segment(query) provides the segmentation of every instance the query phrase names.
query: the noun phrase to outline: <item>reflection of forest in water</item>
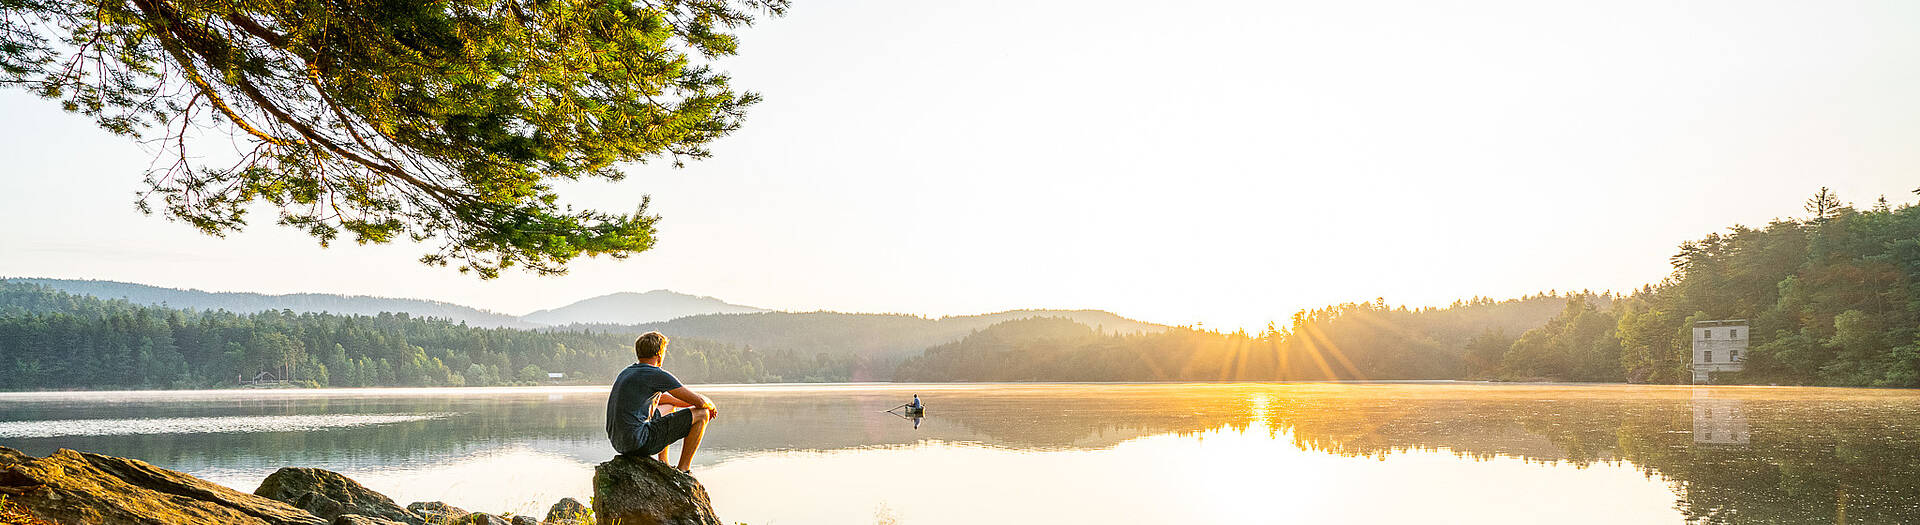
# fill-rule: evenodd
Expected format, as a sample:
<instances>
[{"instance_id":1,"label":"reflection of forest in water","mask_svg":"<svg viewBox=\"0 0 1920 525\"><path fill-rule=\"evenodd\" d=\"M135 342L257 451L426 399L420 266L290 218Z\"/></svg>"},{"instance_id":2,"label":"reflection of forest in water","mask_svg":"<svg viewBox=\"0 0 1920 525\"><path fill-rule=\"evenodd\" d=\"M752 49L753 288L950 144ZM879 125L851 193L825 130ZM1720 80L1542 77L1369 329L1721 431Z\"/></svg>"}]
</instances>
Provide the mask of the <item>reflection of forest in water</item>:
<instances>
[{"instance_id":1,"label":"reflection of forest in water","mask_svg":"<svg viewBox=\"0 0 1920 525\"><path fill-rule=\"evenodd\" d=\"M712 460L771 450L827 450L912 444L932 440L1025 450L1102 449L1138 437L1165 434L1188 435L1222 428L1263 429L1301 449L1390 460L1396 450L1445 450L1469 459L1512 457L1576 468L1599 462L1627 461L1671 481L1683 511L1704 522L1777 523L1825 522L1920 523L1920 392L1799 388L1569 386L1565 385L1373 384L1207 385L951 385L824 388L745 387L712 393L724 414L706 439ZM302 432L227 433L0 438L1 444L39 455L61 447L134 457L182 470L428 463L509 446L523 446L593 464L612 456L603 436L604 396L595 392L488 394L484 395L220 398L173 401L8 400L0 405L0 421L324 414L453 413L447 418ZM920 426L882 412L915 391L931 406Z\"/></svg>"}]
</instances>

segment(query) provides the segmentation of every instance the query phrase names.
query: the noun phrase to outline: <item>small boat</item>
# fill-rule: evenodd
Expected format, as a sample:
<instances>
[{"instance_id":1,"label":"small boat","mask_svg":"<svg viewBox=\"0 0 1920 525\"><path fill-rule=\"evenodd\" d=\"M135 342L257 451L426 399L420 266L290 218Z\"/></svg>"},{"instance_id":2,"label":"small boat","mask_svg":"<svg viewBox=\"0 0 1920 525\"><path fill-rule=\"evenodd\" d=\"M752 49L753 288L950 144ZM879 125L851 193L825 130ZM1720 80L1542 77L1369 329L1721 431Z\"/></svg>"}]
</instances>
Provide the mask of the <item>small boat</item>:
<instances>
[{"instance_id":1,"label":"small boat","mask_svg":"<svg viewBox=\"0 0 1920 525\"><path fill-rule=\"evenodd\" d=\"M904 411L904 415L912 417L919 417L924 415L925 407L916 394L911 402L903 404L887 411L901 410Z\"/></svg>"}]
</instances>

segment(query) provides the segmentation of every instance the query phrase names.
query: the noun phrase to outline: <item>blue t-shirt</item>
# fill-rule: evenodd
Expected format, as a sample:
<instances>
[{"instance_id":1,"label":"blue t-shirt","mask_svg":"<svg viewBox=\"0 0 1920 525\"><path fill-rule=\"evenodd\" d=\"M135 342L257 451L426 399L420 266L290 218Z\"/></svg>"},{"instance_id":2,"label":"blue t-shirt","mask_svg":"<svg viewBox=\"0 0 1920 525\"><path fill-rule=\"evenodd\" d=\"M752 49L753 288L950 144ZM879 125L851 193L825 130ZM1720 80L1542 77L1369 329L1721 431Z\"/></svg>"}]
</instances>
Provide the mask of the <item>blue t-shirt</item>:
<instances>
[{"instance_id":1,"label":"blue t-shirt","mask_svg":"<svg viewBox=\"0 0 1920 525\"><path fill-rule=\"evenodd\" d=\"M661 393L679 388L683 385L670 373L658 367L640 363L636 363L622 370L615 380L608 400L606 423L607 434L615 450L622 454L627 454L639 449L646 441L647 421Z\"/></svg>"}]
</instances>

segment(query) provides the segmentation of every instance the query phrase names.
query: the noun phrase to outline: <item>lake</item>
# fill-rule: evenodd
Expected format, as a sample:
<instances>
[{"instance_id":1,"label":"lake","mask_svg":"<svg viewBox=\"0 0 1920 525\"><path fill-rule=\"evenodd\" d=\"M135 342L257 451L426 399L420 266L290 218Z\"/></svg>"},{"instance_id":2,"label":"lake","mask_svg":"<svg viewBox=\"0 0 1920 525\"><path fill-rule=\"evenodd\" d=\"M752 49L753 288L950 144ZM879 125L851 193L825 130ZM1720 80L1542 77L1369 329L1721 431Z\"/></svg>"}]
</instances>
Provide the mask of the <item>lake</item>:
<instances>
[{"instance_id":1,"label":"lake","mask_svg":"<svg viewBox=\"0 0 1920 525\"><path fill-rule=\"evenodd\" d=\"M1920 391L1818 388L1442 383L1152 384L882 384L695 386L722 407L694 467L723 522L756 524L1227 523L1920 523ZM0 393L0 444L40 456L61 447L136 458L249 491L279 466L307 466L339 471L403 503L438 500L472 510L540 515L561 496L588 500L592 467L613 455L603 434L605 386L594 387L53 393ZM918 421L885 413L917 392L930 408Z\"/></svg>"}]
</instances>

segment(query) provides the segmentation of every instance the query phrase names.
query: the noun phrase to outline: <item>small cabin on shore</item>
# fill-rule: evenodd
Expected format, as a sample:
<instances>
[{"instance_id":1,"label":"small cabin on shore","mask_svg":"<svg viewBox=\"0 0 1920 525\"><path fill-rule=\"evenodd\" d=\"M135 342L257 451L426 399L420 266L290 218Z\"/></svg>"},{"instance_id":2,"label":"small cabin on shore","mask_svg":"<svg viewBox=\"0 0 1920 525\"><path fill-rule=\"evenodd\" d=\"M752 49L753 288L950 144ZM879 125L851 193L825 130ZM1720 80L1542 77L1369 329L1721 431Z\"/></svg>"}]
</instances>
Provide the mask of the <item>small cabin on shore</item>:
<instances>
[{"instance_id":1,"label":"small cabin on shore","mask_svg":"<svg viewBox=\"0 0 1920 525\"><path fill-rule=\"evenodd\" d=\"M288 381L277 377L270 372L262 371L250 380L245 378L245 376L237 376L237 380L238 384L246 386L277 386L287 384Z\"/></svg>"},{"instance_id":2,"label":"small cabin on shore","mask_svg":"<svg viewBox=\"0 0 1920 525\"><path fill-rule=\"evenodd\" d=\"M1743 372L1748 349L1749 333L1747 319L1723 320L1697 321L1693 327L1692 382L1698 384L1711 384L1713 372Z\"/></svg>"}]
</instances>

